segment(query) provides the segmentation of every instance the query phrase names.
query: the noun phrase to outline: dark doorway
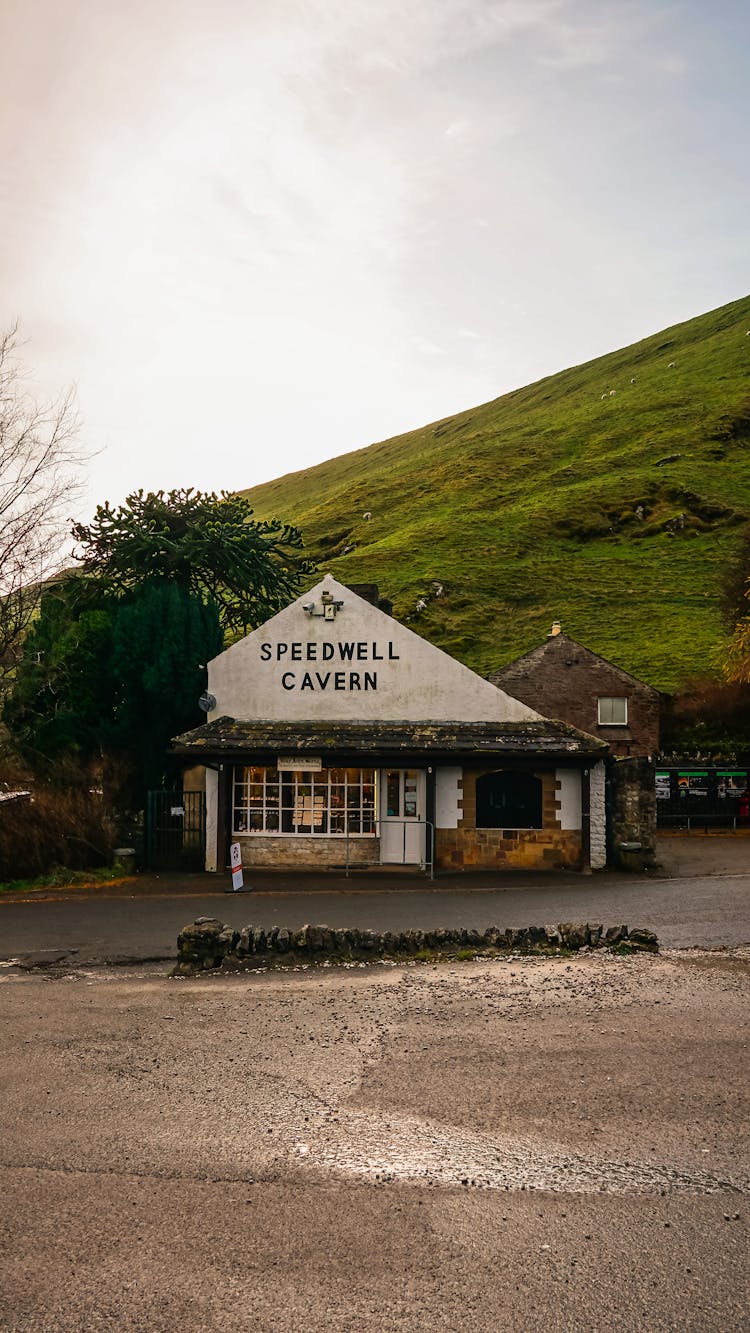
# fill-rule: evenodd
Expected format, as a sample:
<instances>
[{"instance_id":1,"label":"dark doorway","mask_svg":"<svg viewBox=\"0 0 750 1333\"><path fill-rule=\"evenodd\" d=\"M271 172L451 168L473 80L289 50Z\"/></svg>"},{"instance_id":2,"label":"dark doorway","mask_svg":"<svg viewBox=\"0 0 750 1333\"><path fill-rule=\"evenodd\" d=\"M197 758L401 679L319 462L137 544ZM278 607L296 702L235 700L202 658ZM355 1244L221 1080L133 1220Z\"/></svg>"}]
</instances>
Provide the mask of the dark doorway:
<instances>
[{"instance_id":1,"label":"dark doorway","mask_svg":"<svg viewBox=\"0 0 750 1333\"><path fill-rule=\"evenodd\" d=\"M538 829L542 827L542 781L530 775L505 771L498 771L480 776L476 783L476 828L521 829Z\"/></svg>"}]
</instances>

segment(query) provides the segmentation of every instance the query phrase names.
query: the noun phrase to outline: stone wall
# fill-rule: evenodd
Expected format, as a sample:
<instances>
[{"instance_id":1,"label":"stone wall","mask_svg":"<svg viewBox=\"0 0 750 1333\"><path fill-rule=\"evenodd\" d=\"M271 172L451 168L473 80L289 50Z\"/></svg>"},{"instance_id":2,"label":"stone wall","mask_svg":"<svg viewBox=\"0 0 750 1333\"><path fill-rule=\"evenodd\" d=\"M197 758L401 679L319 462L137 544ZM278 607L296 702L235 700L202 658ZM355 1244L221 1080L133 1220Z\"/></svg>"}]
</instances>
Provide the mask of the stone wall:
<instances>
[{"instance_id":1,"label":"stone wall","mask_svg":"<svg viewBox=\"0 0 750 1333\"><path fill-rule=\"evenodd\" d=\"M340 837L312 836L297 835L291 836L277 836L265 834L248 837L238 836L235 840L241 843L243 867L248 870L255 868L303 868L320 870L344 867L347 860L346 838ZM349 839L348 861L350 865L380 864L380 839L374 836L354 836Z\"/></svg>"},{"instance_id":2,"label":"stone wall","mask_svg":"<svg viewBox=\"0 0 750 1333\"><path fill-rule=\"evenodd\" d=\"M610 863L618 868L639 870L654 865L656 857L656 808L654 764L646 758L610 759L607 764L608 850Z\"/></svg>"},{"instance_id":3,"label":"stone wall","mask_svg":"<svg viewBox=\"0 0 750 1333\"><path fill-rule=\"evenodd\" d=\"M591 767L590 774L590 864L593 870L605 869L607 864L606 772L604 761Z\"/></svg>"},{"instance_id":4,"label":"stone wall","mask_svg":"<svg viewBox=\"0 0 750 1333\"><path fill-rule=\"evenodd\" d=\"M581 830L563 830L560 826L560 794L557 773L553 770L533 772L542 783L542 829L476 829L476 781L482 774L497 771L498 765L463 769L462 803L456 828L436 828L436 866L442 869L543 869L580 868L582 857Z\"/></svg>"},{"instance_id":5,"label":"stone wall","mask_svg":"<svg viewBox=\"0 0 750 1333\"><path fill-rule=\"evenodd\" d=\"M582 855L581 832L563 831L558 829L518 830L471 829L460 827L454 830L436 830L436 864L439 869L470 870L486 868L509 869L580 869Z\"/></svg>"},{"instance_id":6,"label":"stone wall","mask_svg":"<svg viewBox=\"0 0 750 1333\"><path fill-rule=\"evenodd\" d=\"M249 925L238 931L216 919L201 917L181 931L178 940L178 962L173 972L181 976L219 968L229 970L272 962L370 960L382 956L408 958L421 954L436 955L515 953L536 953L575 952L585 948L611 948L621 952L658 951L657 937L647 929L584 923L563 923L553 926L532 926L502 930L492 926L483 932L464 929L411 930L399 933L305 925L300 930Z\"/></svg>"}]
</instances>

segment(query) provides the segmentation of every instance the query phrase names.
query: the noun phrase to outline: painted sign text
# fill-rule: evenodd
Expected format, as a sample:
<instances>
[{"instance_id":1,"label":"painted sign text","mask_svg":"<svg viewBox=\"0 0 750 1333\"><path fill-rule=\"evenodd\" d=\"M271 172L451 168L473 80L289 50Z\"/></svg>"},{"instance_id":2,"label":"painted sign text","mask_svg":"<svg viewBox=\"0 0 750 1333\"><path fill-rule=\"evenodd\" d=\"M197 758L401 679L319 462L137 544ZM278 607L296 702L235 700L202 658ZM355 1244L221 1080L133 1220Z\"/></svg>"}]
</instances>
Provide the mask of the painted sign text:
<instances>
[{"instance_id":1,"label":"painted sign text","mask_svg":"<svg viewBox=\"0 0 750 1333\"><path fill-rule=\"evenodd\" d=\"M329 662L339 661L343 662L392 661L399 660L399 656L390 640L385 646L372 641L324 641L320 643L312 641L281 641L274 644L267 642L261 644L260 655L262 661L312 662L316 661Z\"/></svg>"}]
</instances>

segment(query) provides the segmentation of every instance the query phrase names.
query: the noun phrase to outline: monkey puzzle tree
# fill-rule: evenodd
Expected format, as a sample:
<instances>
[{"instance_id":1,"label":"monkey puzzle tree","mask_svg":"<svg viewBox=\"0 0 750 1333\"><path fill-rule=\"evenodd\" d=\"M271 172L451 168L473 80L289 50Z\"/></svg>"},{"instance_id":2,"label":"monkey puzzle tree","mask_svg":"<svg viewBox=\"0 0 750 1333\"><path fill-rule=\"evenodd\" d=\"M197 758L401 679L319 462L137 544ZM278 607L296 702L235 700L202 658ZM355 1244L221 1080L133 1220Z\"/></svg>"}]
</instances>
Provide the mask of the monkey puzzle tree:
<instances>
[{"instance_id":1,"label":"monkey puzzle tree","mask_svg":"<svg viewBox=\"0 0 750 1333\"><path fill-rule=\"evenodd\" d=\"M190 488L166 492L137 492L129 496L124 505L114 508L107 503L98 507L90 525L75 524L72 535L82 548L78 555L85 572L114 593L125 593L149 579L161 579L217 606L225 632L235 636L266 619L297 596L302 576L312 571L313 565L301 557L302 537L297 529L276 519L255 521L248 499L228 492L204 493Z\"/></svg>"},{"instance_id":2,"label":"monkey puzzle tree","mask_svg":"<svg viewBox=\"0 0 750 1333\"><path fill-rule=\"evenodd\" d=\"M223 636L216 604L208 603L176 584L155 580L117 600L113 624L111 672L117 686L113 722L113 741L120 754L128 756L134 788L140 793L162 784L168 768L167 751L170 738L199 724L203 717L197 701L206 684L205 664L222 649Z\"/></svg>"}]
</instances>

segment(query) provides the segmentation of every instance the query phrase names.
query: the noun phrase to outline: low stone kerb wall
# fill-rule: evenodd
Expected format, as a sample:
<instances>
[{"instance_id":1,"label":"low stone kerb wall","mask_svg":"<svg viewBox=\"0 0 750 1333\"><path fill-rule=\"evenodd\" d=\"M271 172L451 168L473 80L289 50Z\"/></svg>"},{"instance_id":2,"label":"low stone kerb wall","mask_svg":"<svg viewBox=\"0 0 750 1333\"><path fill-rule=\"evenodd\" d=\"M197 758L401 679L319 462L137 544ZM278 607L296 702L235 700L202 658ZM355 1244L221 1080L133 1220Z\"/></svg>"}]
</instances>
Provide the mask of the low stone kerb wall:
<instances>
[{"instance_id":1,"label":"low stone kerb wall","mask_svg":"<svg viewBox=\"0 0 750 1333\"><path fill-rule=\"evenodd\" d=\"M657 936L649 930L621 925L606 928L599 924L568 923L501 930L492 926L483 932L464 929L411 930L399 933L352 929L332 929L325 925L305 925L298 930L248 925L239 931L213 918L201 917L181 931L178 937L178 962L173 973L184 976L211 969L235 970L271 962L369 960L384 956L404 959L425 953L454 955L466 951L478 953L543 953L598 948L617 949L621 951L658 951Z\"/></svg>"}]
</instances>

